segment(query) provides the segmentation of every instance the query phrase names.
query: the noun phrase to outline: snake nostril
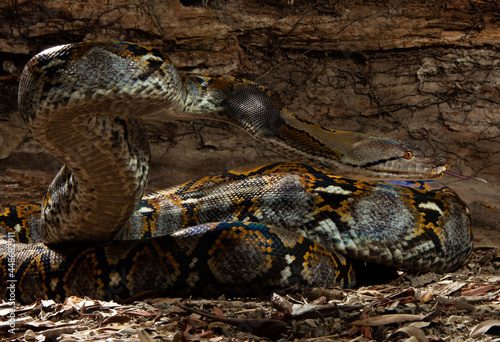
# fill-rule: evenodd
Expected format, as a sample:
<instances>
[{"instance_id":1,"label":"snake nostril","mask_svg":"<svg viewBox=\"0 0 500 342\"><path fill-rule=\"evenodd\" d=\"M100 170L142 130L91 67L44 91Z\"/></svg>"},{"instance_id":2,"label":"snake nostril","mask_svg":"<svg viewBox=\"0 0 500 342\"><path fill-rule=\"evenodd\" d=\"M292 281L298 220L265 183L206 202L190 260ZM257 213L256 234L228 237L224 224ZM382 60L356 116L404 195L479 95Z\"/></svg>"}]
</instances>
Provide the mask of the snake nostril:
<instances>
[{"instance_id":1,"label":"snake nostril","mask_svg":"<svg viewBox=\"0 0 500 342\"><path fill-rule=\"evenodd\" d=\"M445 156L441 155L437 155L434 161L435 166L447 166L449 165L449 161L448 160Z\"/></svg>"}]
</instances>

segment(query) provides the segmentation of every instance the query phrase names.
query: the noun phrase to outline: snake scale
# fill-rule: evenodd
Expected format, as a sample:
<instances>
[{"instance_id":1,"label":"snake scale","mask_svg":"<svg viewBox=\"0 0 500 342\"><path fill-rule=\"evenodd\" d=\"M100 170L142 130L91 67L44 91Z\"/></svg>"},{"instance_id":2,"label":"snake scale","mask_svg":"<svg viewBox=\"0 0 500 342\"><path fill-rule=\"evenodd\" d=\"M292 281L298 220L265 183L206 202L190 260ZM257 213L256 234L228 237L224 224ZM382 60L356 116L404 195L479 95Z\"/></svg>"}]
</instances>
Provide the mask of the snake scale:
<instances>
[{"instance_id":1,"label":"snake scale","mask_svg":"<svg viewBox=\"0 0 500 342\"><path fill-rule=\"evenodd\" d=\"M468 209L455 193L433 181L448 171L448 160L413 144L321 127L288 111L270 89L244 79L221 75L179 73L166 55L153 48L125 42L85 42L55 47L41 52L28 62L20 79L19 94L20 112L36 140L65 164L48 189L42 203L19 204L0 209L0 256L0 297L25 303L44 298L62 300L70 294L105 299L126 299L146 291L158 291L166 295L259 295L277 289L294 290L317 286L355 286L361 284L372 263L409 270L445 272L458 268L470 254L472 247L471 223ZM240 127L258 140L296 162L271 164L247 171L229 171L197 180L143 197L150 163L149 145L142 128L145 121L196 119L222 120Z\"/></svg>"}]
</instances>

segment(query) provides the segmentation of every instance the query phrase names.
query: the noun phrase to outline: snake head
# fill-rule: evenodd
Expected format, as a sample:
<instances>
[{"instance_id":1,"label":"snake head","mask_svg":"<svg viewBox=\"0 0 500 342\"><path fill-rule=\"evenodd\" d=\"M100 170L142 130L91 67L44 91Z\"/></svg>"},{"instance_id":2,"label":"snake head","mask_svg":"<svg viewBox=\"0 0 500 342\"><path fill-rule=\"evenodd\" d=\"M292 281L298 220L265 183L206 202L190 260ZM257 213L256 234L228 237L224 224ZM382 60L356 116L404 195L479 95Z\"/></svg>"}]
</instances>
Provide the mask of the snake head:
<instances>
[{"instance_id":1,"label":"snake head","mask_svg":"<svg viewBox=\"0 0 500 342\"><path fill-rule=\"evenodd\" d=\"M415 144L411 143L388 139L373 137L358 133L344 132L347 134L355 134L349 140L357 140L345 152L340 161L346 164L360 169L360 174L364 174L364 177L379 179L406 179L411 180L432 179L441 178L449 167L449 161L443 156L426 150Z\"/></svg>"},{"instance_id":2,"label":"snake head","mask_svg":"<svg viewBox=\"0 0 500 342\"><path fill-rule=\"evenodd\" d=\"M244 128L260 141L274 147L276 151L294 160L320 166L338 175L358 179L393 179L416 180L440 178L449 166L448 162L445 157L427 151L414 144L388 139L374 137L360 133L325 128L297 116L289 111L276 100L255 87L244 86L241 90L235 91L229 99L227 106L237 124Z\"/></svg>"}]
</instances>

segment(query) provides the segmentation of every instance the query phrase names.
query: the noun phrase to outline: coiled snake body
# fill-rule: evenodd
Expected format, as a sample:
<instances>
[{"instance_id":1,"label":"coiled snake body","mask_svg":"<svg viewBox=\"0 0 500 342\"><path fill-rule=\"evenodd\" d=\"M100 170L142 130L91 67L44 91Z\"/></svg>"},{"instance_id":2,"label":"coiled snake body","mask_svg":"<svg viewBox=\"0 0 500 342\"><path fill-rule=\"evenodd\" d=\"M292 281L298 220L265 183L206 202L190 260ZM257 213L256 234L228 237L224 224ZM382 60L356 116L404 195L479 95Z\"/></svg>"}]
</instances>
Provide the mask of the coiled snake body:
<instances>
[{"instance_id":1,"label":"coiled snake body","mask_svg":"<svg viewBox=\"0 0 500 342\"><path fill-rule=\"evenodd\" d=\"M168 295L193 293L207 295L225 293L229 295L262 294L274 289L340 285L353 286L363 278L365 261L412 270L445 272L457 268L469 255L473 245L468 210L456 194L432 181L418 181L441 177L448 167L447 161L412 144L355 133L324 128L290 113L267 88L246 80L228 76L179 73L167 57L155 49L130 43L91 42L61 46L44 51L31 59L20 78L19 108L35 139L65 164L50 186L42 203L12 206L0 209L0 225L5 235L0 242L1 297L14 296L8 285L15 283L14 295L21 303L47 297L60 300L69 295L87 295L95 298L124 299L149 290L161 291ZM149 146L141 128L143 120L196 119L222 120L241 127L260 141L296 161L316 166L295 163L273 164L245 172L232 171L190 182L172 189L142 197L149 168ZM350 177L341 178L319 169Z\"/></svg>"}]
</instances>

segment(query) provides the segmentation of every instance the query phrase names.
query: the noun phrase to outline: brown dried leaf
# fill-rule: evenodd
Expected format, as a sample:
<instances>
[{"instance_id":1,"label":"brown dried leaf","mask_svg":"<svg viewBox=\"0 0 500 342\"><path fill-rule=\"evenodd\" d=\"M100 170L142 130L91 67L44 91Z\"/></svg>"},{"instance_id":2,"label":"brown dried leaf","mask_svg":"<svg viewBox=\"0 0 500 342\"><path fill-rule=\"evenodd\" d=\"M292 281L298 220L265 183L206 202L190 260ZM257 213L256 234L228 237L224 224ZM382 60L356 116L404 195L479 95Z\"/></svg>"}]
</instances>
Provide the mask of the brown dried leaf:
<instances>
[{"instance_id":1,"label":"brown dried leaf","mask_svg":"<svg viewBox=\"0 0 500 342\"><path fill-rule=\"evenodd\" d=\"M220 317L225 317L225 315L221 309L219 307L215 306L212 309L214 314Z\"/></svg>"},{"instance_id":2,"label":"brown dried leaf","mask_svg":"<svg viewBox=\"0 0 500 342\"><path fill-rule=\"evenodd\" d=\"M186 311L195 313L195 314L203 316L210 319L226 323L237 327L239 330L250 333L257 336L264 336L273 339L277 339L281 337L281 335L286 333L287 329L286 323L282 321L274 319L254 319L234 318L222 317L189 307L177 302L173 304L179 307Z\"/></svg>"},{"instance_id":3,"label":"brown dried leaf","mask_svg":"<svg viewBox=\"0 0 500 342\"><path fill-rule=\"evenodd\" d=\"M484 286L469 290L464 291L460 294L463 296L478 296L483 295L483 294L496 289L496 286L492 284Z\"/></svg>"},{"instance_id":4,"label":"brown dried leaf","mask_svg":"<svg viewBox=\"0 0 500 342\"><path fill-rule=\"evenodd\" d=\"M148 332L144 330L139 330L137 333L138 336L141 342L154 342L154 340Z\"/></svg>"},{"instance_id":5,"label":"brown dried leaf","mask_svg":"<svg viewBox=\"0 0 500 342\"><path fill-rule=\"evenodd\" d=\"M54 340L58 337L63 334L70 334L74 332L78 329L78 324L74 324L71 326L67 326L65 325L45 330L38 333L46 337Z\"/></svg>"},{"instance_id":6,"label":"brown dried leaf","mask_svg":"<svg viewBox=\"0 0 500 342\"><path fill-rule=\"evenodd\" d=\"M162 304L166 304L171 305L182 300L182 298L176 297L172 297L174 298L167 297L169 298L161 298L153 299L152 301L152 305L157 306L161 306Z\"/></svg>"},{"instance_id":7,"label":"brown dried leaf","mask_svg":"<svg viewBox=\"0 0 500 342\"><path fill-rule=\"evenodd\" d=\"M271 303L272 307L285 314L291 314L293 310L293 304L285 298L275 293L272 294Z\"/></svg>"},{"instance_id":8,"label":"brown dried leaf","mask_svg":"<svg viewBox=\"0 0 500 342\"><path fill-rule=\"evenodd\" d=\"M364 307L363 305L354 305L334 304L332 305L328 304L324 305L304 304L293 304L289 301L283 297L274 293L271 302L273 307L287 316L293 317L297 319L313 318L320 316L329 316L333 315L340 316L340 310L345 311L349 311L356 310L360 309Z\"/></svg>"},{"instance_id":9,"label":"brown dried leaf","mask_svg":"<svg viewBox=\"0 0 500 342\"><path fill-rule=\"evenodd\" d=\"M129 309L122 313L125 314L134 316L151 317L155 316L159 313L155 312L150 312L138 309Z\"/></svg>"},{"instance_id":10,"label":"brown dried leaf","mask_svg":"<svg viewBox=\"0 0 500 342\"><path fill-rule=\"evenodd\" d=\"M327 304L327 300L325 296L321 296L317 298L310 303L310 304L315 305L325 305L326 302Z\"/></svg>"},{"instance_id":11,"label":"brown dried leaf","mask_svg":"<svg viewBox=\"0 0 500 342\"><path fill-rule=\"evenodd\" d=\"M418 276L411 277L411 286L414 287L421 287L430 283L434 282L436 279L436 275L430 273L426 273Z\"/></svg>"},{"instance_id":12,"label":"brown dried leaf","mask_svg":"<svg viewBox=\"0 0 500 342\"><path fill-rule=\"evenodd\" d=\"M128 322L132 319L130 318L132 317L120 314L116 314L106 318L101 324L101 326L104 325L112 323L123 323Z\"/></svg>"},{"instance_id":13,"label":"brown dried leaf","mask_svg":"<svg viewBox=\"0 0 500 342\"><path fill-rule=\"evenodd\" d=\"M469 337L476 337L484 334L487 333L498 335L500 334L500 320L489 320L481 323L477 325L473 328L469 334ZM490 331L491 328L494 331Z\"/></svg>"},{"instance_id":14,"label":"brown dried leaf","mask_svg":"<svg viewBox=\"0 0 500 342\"><path fill-rule=\"evenodd\" d=\"M401 338L414 338L413 341L422 342L427 342L429 341L424 332L419 328L411 326L406 326L408 327L403 327L399 329L394 332L389 336L388 341L392 341L396 337L398 341Z\"/></svg>"},{"instance_id":15,"label":"brown dried leaf","mask_svg":"<svg viewBox=\"0 0 500 342\"><path fill-rule=\"evenodd\" d=\"M392 294L389 295L385 298L392 300L396 299L400 299L410 297L414 297L415 295L415 289L410 287Z\"/></svg>"},{"instance_id":16,"label":"brown dried leaf","mask_svg":"<svg viewBox=\"0 0 500 342\"><path fill-rule=\"evenodd\" d=\"M421 297L420 300L422 303L425 303L430 300L433 294L433 289L431 288L430 290L424 293L423 292Z\"/></svg>"},{"instance_id":17,"label":"brown dried leaf","mask_svg":"<svg viewBox=\"0 0 500 342\"><path fill-rule=\"evenodd\" d=\"M436 299L437 302L443 305L452 305L456 307L457 309L461 310L465 310L469 312L473 311L475 308L474 306L468 303L464 300L460 298L447 298L442 296L438 296Z\"/></svg>"},{"instance_id":18,"label":"brown dried leaf","mask_svg":"<svg viewBox=\"0 0 500 342\"><path fill-rule=\"evenodd\" d=\"M36 310L39 308L39 304L40 303L36 302L30 305L20 307L14 306L14 307L9 303L11 302L7 302L4 304L0 305L1 309L0 310L0 317L5 317L11 313L14 308L15 312L16 317L17 316L22 313Z\"/></svg>"},{"instance_id":19,"label":"brown dried leaf","mask_svg":"<svg viewBox=\"0 0 500 342\"><path fill-rule=\"evenodd\" d=\"M371 317L364 319L356 320L350 324L357 325L363 325L374 326L390 324L397 323L410 322L423 320L427 317L423 315L401 314L386 314L388 315L383 315Z\"/></svg>"},{"instance_id":20,"label":"brown dried leaf","mask_svg":"<svg viewBox=\"0 0 500 342\"><path fill-rule=\"evenodd\" d=\"M69 316L70 315L75 312L75 311L74 307L64 307L57 311L48 315L47 315L46 319L49 320L56 322L59 321L64 318Z\"/></svg>"},{"instance_id":21,"label":"brown dried leaf","mask_svg":"<svg viewBox=\"0 0 500 342\"><path fill-rule=\"evenodd\" d=\"M438 288L435 288L434 291L436 295L447 296L448 296L464 287L464 286L468 284L464 282L460 282L453 280L443 280L438 283Z\"/></svg>"}]
</instances>

